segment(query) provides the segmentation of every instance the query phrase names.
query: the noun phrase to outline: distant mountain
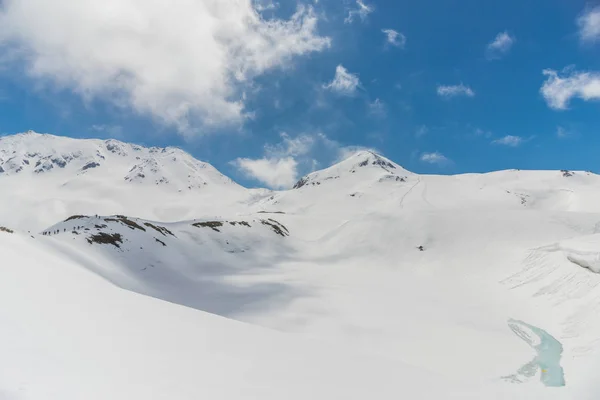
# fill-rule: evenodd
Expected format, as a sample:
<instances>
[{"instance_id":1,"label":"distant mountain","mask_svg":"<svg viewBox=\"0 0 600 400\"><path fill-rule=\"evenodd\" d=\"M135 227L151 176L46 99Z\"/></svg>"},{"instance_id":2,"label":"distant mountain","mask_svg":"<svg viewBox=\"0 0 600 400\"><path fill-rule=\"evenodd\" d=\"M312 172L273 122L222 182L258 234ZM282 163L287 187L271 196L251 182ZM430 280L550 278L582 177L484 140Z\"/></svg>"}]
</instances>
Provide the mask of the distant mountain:
<instances>
[{"instance_id":1,"label":"distant mountain","mask_svg":"<svg viewBox=\"0 0 600 400\"><path fill-rule=\"evenodd\" d=\"M76 180L78 176L93 175L94 179L108 179L120 184L123 180L132 184L157 185L168 187L172 190L196 190L204 188L208 185L237 185L209 164L199 161L180 149L171 147L163 148L153 147L149 148L133 144L124 143L116 140L75 139L31 132L0 138L0 173L7 175L29 174L46 175L59 175L62 180Z\"/></svg>"},{"instance_id":2,"label":"distant mountain","mask_svg":"<svg viewBox=\"0 0 600 400\"><path fill-rule=\"evenodd\" d=\"M74 214L124 214L162 220L174 220L189 219L205 215L218 215L224 206L243 200L249 195L248 191L222 174L211 165L196 159L181 149L170 147L165 148L145 147L113 140L78 139L28 132L0 138L0 194L6 207L0 210L0 220L17 227L38 230ZM40 215L33 218L27 210L36 209Z\"/></svg>"},{"instance_id":3,"label":"distant mountain","mask_svg":"<svg viewBox=\"0 0 600 400\"><path fill-rule=\"evenodd\" d=\"M363 211L410 206L419 209L444 208L463 208L466 204L475 209L543 209L600 212L600 206L589 193L594 184L600 184L599 177L588 172L572 171L502 171L486 174L470 174L451 176L420 175L410 172L383 156L370 151L360 151L332 166L306 175L295 184L293 189L273 192L267 189L247 189L237 184L209 164L198 160L178 148L149 148L115 140L75 139L31 132L0 138L0 185L3 208L0 208L0 221L12 227L38 231L74 214L121 214L159 221L173 221L230 216L239 213L280 210L301 214L309 210L332 218L331 225L337 219ZM38 215L32 216L30 209L37 209Z\"/></svg>"}]
</instances>

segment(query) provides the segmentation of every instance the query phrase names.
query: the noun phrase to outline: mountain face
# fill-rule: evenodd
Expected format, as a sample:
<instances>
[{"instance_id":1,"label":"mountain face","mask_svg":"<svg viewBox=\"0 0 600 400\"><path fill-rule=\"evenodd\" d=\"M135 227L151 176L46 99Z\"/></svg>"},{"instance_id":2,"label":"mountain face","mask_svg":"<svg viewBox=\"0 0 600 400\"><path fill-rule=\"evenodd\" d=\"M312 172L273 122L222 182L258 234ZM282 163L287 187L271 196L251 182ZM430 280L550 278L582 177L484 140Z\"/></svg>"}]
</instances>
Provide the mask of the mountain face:
<instances>
[{"instance_id":1,"label":"mountain face","mask_svg":"<svg viewBox=\"0 0 600 400\"><path fill-rule=\"evenodd\" d=\"M39 230L71 215L90 213L134 215L151 219L173 220L194 218L205 215L218 214L232 203L243 200L247 191L222 174L209 164L197 160L182 150L175 148L148 148L115 140L74 139L30 132L0 138L0 183L8 195L5 201L7 208L0 211L0 219L4 219L6 223L31 230ZM19 213L19 210L35 209L40 211L40 216L32 218L28 212Z\"/></svg>"},{"instance_id":2,"label":"mountain face","mask_svg":"<svg viewBox=\"0 0 600 400\"><path fill-rule=\"evenodd\" d=\"M219 363L228 372L222 383L238 395L232 398L248 398L248 390L257 390L255 398L281 398L281 388L306 387L292 379L300 376L303 383L317 366L350 367L370 365L345 385L358 391L340 391L337 383L302 398L397 398L399 393L413 399L594 399L599 389L595 371L600 357L600 177L585 171L499 171L455 176L415 175L383 156L365 151L300 179L292 190L243 189L208 165L177 149L146 148L111 140L75 140L31 133L0 138L0 248L9 259L2 258L0 320L17 328L0 331L0 345L13 362L0 362L0 396L20 391L20 382L39 382L40 393L56 389L57 398L88 398L70 385L57 389L34 366L51 363L58 377L92 373L92 363L67 350L76 341L78 351L99 342L106 351L96 352L104 369L122 367L116 362L124 354L123 377L128 368L139 371L135 387L148 387L151 394L170 386L162 384L161 375L182 391L177 398L198 398L196 363ZM385 382L401 382L392 391L383 391L379 377L394 364L402 372ZM307 358L291 375L269 367L269 362L298 365L297 360ZM116 372L98 393L117 399ZM29 349L26 363L15 369L14 362L21 360L12 348ZM165 350L179 355L159 374ZM95 320L114 324L95 337ZM206 335L229 339L220 341L217 355ZM286 343L275 355L265 350L270 343ZM279 372L280 387L260 374ZM68 354L58 366L57 355L44 349L61 349ZM260 389L241 376L262 377ZM75 341L64 332L64 325L77 332ZM242 322L244 325L203 313L207 312ZM50 317L40 318L39 301ZM148 333L131 321L143 320ZM147 296L134 296L111 285ZM293 364L283 362L285 354L295 360ZM314 383L330 373L317 374Z\"/></svg>"},{"instance_id":3,"label":"mountain face","mask_svg":"<svg viewBox=\"0 0 600 400\"><path fill-rule=\"evenodd\" d=\"M203 189L206 185L226 185L235 186L234 182L220 173L209 164L198 161L178 148L148 148L115 140L73 139L29 132L22 134L0 138L0 173L7 176L22 175L49 175L74 180L87 174L110 179L115 183L127 182L133 184L166 186L175 191Z\"/></svg>"}]
</instances>

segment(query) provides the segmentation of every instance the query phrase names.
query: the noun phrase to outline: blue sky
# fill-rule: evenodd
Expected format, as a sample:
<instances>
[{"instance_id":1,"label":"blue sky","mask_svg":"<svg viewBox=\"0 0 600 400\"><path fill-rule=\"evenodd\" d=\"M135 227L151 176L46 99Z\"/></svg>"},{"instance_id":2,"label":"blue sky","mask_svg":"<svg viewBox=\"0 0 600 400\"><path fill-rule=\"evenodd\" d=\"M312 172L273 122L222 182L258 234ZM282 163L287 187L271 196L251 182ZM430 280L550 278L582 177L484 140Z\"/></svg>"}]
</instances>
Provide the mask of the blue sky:
<instances>
[{"instance_id":1,"label":"blue sky","mask_svg":"<svg viewBox=\"0 0 600 400\"><path fill-rule=\"evenodd\" d=\"M112 0L111 14L72 6L68 0L54 0L52 9L45 9L43 0L4 0L0 6L0 133L9 134L30 130L74 137L112 137L148 145L176 145L209 162L242 184L283 187L311 169L325 167L357 148L373 148L412 171L424 173L482 172L500 169L574 169L600 171L597 153L600 137L600 3L571 0L526 0L497 2L474 0L371 1L341 0L258 2L237 9L226 0L218 11L202 5L206 0L199 0L197 8L146 9L137 0ZM164 46L148 46L154 36L172 39ZM194 28L198 26L216 26L215 31ZM243 25L253 14L255 18L249 26ZM86 21L79 27L72 21Z\"/></svg>"}]
</instances>

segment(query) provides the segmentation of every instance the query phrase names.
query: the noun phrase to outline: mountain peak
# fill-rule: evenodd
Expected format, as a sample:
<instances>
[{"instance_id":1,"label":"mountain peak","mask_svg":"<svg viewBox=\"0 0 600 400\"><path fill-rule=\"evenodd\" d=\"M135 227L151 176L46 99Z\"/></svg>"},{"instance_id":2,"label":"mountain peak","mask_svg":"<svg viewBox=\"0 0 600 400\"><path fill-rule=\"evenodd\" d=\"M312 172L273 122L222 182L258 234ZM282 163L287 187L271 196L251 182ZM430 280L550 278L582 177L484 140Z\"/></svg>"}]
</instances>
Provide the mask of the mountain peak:
<instances>
[{"instance_id":1,"label":"mountain peak","mask_svg":"<svg viewBox=\"0 0 600 400\"><path fill-rule=\"evenodd\" d=\"M28 131L17 134L16 136L42 136L43 134L36 132L32 130L28 130Z\"/></svg>"},{"instance_id":2,"label":"mountain peak","mask_svg":"<svg viewBox=\"0 0 600 400\"><path fill-rule=\"evenodd\" d=\"M294 186L295 190L307 185L319 186L327 181L342 179L364 180L369 181L373 180L380 181L398 181L406 179L407 175L413 174L385 157L370 150L360 150L355 153L344 160L328 168L308 174L297 182Z\"/></svg>"}]
</instances>

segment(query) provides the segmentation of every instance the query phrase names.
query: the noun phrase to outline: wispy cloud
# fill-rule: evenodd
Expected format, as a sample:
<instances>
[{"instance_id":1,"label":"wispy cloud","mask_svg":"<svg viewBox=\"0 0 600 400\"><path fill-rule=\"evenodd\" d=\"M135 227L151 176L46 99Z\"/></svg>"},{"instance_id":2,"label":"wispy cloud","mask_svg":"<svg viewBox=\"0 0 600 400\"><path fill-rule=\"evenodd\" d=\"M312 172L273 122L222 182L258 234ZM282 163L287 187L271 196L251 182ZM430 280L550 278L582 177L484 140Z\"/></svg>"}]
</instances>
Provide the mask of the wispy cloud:
<instances>
[{"instance_id":1,"label":"wispy cloud","mask_svg":"<svg viewBox=\"0 0 600 400\"><path fill-rule=\"evenodd\" d=\"M490 138L494 135L493 134L491 131L487 131L479 128L476 128L474 132L475 134L475 136L484 137L489 139Z\"/></svg>"},{"instance_id":2,"label":"wispy cloud","mask_svg":"<svg viewBox=\"0 0 600 400\"><path fill-rule=\"evenodd\" d=\"M561 139L565 139L570 138L574 136L574 132L570 131L565 128L561 126L558 126L557 129L556 134L557 138Z\"/></svg>"},{"instance_id":3,"label":"wispy cloud","mask_svg":"<svg viewBox=\"0 0 600 400\"><path fill-rule=\"evenodd\" d=\"M387 43L393 46L401 48L405 48L407 39L405 35L402 33L392 29L384 29L381 31L385 34L386 38L386 43Z\"/></svg>"},{"instance_id":4,"label":"wispy cloud","mask_svg":"<svg viewBox=\"0 0 600 400\"><path fill-rule=\"evenodd\" d=\"M280 5L278 2L274 2L273 0L253 0L253 4L256 10L260 13L267 11L270 11L278 9Z\"/></svg>"},{"instance_id":5,"label":"wispy cloud","mask_svg":"<svg viewBox=\"0 0 600 400\"><path fill-rule=\"evenodd\" d=\"M541 87L540 91L549 107L556 110L566 110L572 98L579 98L586 101L593 100L600 100L600 73L596 72L580 72L576 71L571 68L568 68L562 71L562 77L556 70L547 69L542 72L548 78Z\"/></svg>"},{"instance_id":6,"label":"wispy cloud","mask_svg":"<svg viewBox=\"0 0 600 400\"><path fill-rule=\"evenodd\" d=\"M446 98L450 98L460 96L464 96L471 97L475 96L475 92L469 87L462 84L456 85L439 85L437 88L437 94L441 97Z\"/></svg>"},{"instance_id":7,"label":"wispy cloud","mask_svg":"<svg viewBox=\"0 0 600 400\"><path fill-rule=\"evenodd\" d=\"M503 31L505 32L498 33L496 37L487 45L486 50L486 57L491 60L500 58L507 54L510 50L515 42L515 38L508 33L509 32Z\"/></svg>"},{"instance_id":8,"label":"wispy cloud","mask_svg":"<svg viewBox=\"0 0 600 400\"><path fill-rule=\"evenodd\" d=\"M91 129L95 132L99 133L103 136L107 136L111 138L123 138L123 127L119 125L111 125L102 124L98 125L92 125Z\"/></svg>"},{"instance_id":9,"label":"wispy cloud","mask_svg":"<svg viewBox=\"0 0 600 400\"><path fill-rule=\"evenodd\" d=\"M281 141L276 144L267 144L264 146L265 154L271 157L281 158L291 156L296 157L305 155L309 153L315 145L318 140L325 136L321 134L313 135L307 134L303 134L293 137L283 131L280 135Z\"/></svg>"},{"instance_id":10,"label":"wispy cloud","mask_svg":"<svg viewBox=\"0 0 600 400\"><path fill-rule=\"evenodd\" d=\"M358 152L363 151L370 151L375 153L379 153L379 151L373 148L368 147L364 146L343 146L338 149L337 153L337 157L332 161L335 163L340 162L352 156Z\"/></svg>"},{"instance_id":11,"label":"wispy cloud","mask_svg":"<svg viewBox=\"0 0 600 400\"><path fill-rule=\"evenodd\" d=\"M507 135L503 137L492 141L492 144L499 145L501 145L511 147L517 147L519 146L527 140L520 136Z\"/></svg>"},{"instance_id":12,"label":"wispy cloud","mask_svg":"<svg viewBox=\"0 0 600 400\"><path fill-rule=\"evenodd\" d=\"M427 126L423 125L419 127L418 127L415 133L415 136L418 138L424 136L428 133L429 130Z\"/></svg>"},{"instance_id":13,"label":"wispy cloud","mask_svg":"<svg viewBox=\"0 0 600 400\"><path fill-rule=\"evenodd\" d=\"M421 161L426 163L438 165L447 165L452 163L452 161L441 153L436 151L437 152L426 153L422 153L420 157Z\"/></svg>"},{"instance_id":14,"label":"wispy cloud","mask_svg":"<svg viewBox=\"0 0 600 400\"><path fill-rule=\"evenodd\" d=\"M335 75L332 81L324 86L325 89L328 89L339 94L349 96L354 95L356 91L360 84L360 81L357 75L349 72L346 68L341 65L337 65Z\"/></svg>"},{"instance_id":15,"label":"wispy cloud","mask_svg":"<svg viewBox=\"0 0 600 400\"><path fill-rule=\"evenodd\" d=\"M372 102L370 102L368 106L369 112L370 115L381 118L381 117L385 117L387 113L387 109L385 104L378 98L377 98Z\"/></svg>"},{"instance_id":16,"label":"wispy cloud","mask_svg":"<svg viewBox=\"0 0 600 400\"><path fill-rule=\"evenodd\" d=\"M593 43L600 39L600 6L596 6L583 12L577 20L577 24L579 28L579 34L581 41L587 43L591 42Z\"/></svg>"},{"instance_id":17,"label":"wispy cloud","mask_svg":"<svg viewBox=\"0 0 600 400\"><path fill-rule=\"evenodd\" d=\"M349 10L347 16L344 21L346 23L351 23L355 21L357 16L361 21L365 21L369 14L371 14L374 10L374 6L367 4L361 0L356 0L356 8Z\"/></svg>"}]
</instances>

